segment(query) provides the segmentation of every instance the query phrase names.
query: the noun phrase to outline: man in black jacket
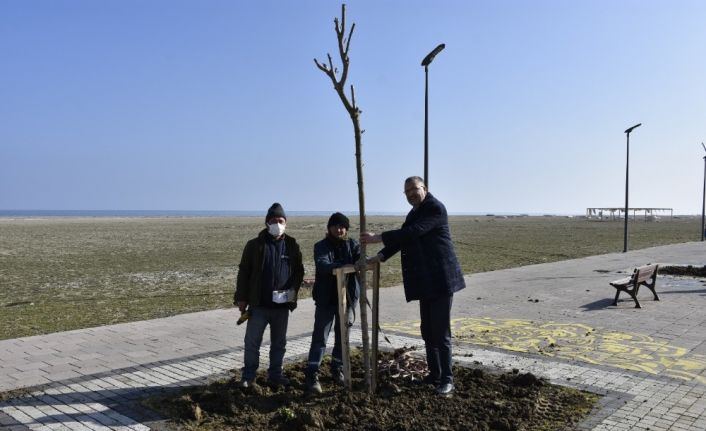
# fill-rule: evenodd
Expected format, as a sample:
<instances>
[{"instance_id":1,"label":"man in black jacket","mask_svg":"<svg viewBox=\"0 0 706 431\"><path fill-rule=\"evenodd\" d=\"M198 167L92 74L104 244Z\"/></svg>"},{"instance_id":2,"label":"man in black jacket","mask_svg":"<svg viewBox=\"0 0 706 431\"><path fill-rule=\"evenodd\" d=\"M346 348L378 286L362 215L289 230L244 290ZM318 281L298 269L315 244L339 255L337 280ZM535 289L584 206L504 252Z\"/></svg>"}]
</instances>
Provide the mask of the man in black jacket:
<instances>
[{"instance_id":1,"label":"man in black jacket","mask_svg":"<svg viewBox=\"0 0 706 431\"><path fill-rule=\"evenodd\" d=\"M303 280L304 271L300 249L294 238L285 234L286 215L280 203L274 203L269 209L266 216L266 228L259 233L258 237L248 241L242 255L237 278L234 302L243 314L247 310L249 315L244 342L244 366L242 370L241 386L247 388L253 385L259 365L259 352L265 328L270 325L270 363L268 371L268 381L275 386L288 385L289 381L282 373L282 365L286 347L286 335L289 313L296 308L297 294Z\"/></svg>"},{"instance_id":2,"label":"man in black jacket","mask_svg":"<svg viewBox=\"0 0 706 431\"><path fill-rule=\"evenodd\" d=\"M400 250L404 290L407 301L420 300L421 333L425 343L427 360L430 372L423 382L436 385L436 393L445 396L450 396L454 389L453 382L450 313L454 293L466 287L461 269L455 254L450 236L447 213L443 204L428 192L422 178L414 176L406 179L404 185L404 192L412 208L408 214L401 229L388 231L378 235L371 233L363 233L360 240L364 243L373 243L382 242L385 246L377 255L368 259L368 263L384 261Z\"/></svg>"},{"instance_id":3,"label":"man in black jacket","mask_svg":"<svg viewBox=\"0 0 706 431\"><path fill-rule=\"evenodd\" d=\"M331 363L331 373L335 382L343 385L341 329L339 320L337 282L333 270L342 266L355 264L360 259L360 244L347 236L350 225L349 220L344 214L337 212L330 216L327 226L327 233L325 238L314 245L314 252L316 275L312 295L316 305L315 312L314 326L306 371L306 387L310 392L321 393L322 391L318 378L319 368L325 352L326 342L333 323L335 338ZM348 274L346 279L347 293L348 323L352 324L352 319L359 294L359 284L354 274Z\"/></svg>"}]
</instances>

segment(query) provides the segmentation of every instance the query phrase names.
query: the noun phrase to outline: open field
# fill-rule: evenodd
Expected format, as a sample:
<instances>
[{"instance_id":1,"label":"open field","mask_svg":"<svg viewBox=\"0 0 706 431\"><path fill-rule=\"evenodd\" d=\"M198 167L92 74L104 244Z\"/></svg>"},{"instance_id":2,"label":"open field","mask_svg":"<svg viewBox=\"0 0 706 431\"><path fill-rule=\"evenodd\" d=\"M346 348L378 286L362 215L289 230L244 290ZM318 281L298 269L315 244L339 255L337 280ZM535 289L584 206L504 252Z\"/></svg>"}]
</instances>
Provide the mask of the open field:
<instances>
[{"instance_id":1,"label":"open field","mask_svg":"<svg viewBox=\"0 0 706 431\"><path fill-rule=\"evenodd\" d=\"M240 254L246 241L254 236L264 225L262 217L243 218L77 218L19 219L0 218L0 339L4 339L108 324L167 316L175 314L230 306ZM452 233L464 272L471 273L622 251L622 222L596 222L578 218L546 217L527 217L507 218L456 216L450 219ZM630 249L666 244L699 240L700 218L693 217L653 222L638 221L630 225ZM326 217L291 217L287 232L297 238L303 248L307 277L313 277L313 244L324 236ZM369 217L369 230L376 232L400 226L404 217ZM400 283L399 257L383 265L382 284L386 286ZM358 230L355 224L350 230L355 237ZM372 247L369 255L379 248Z\"/></svg>"}]
</instances>

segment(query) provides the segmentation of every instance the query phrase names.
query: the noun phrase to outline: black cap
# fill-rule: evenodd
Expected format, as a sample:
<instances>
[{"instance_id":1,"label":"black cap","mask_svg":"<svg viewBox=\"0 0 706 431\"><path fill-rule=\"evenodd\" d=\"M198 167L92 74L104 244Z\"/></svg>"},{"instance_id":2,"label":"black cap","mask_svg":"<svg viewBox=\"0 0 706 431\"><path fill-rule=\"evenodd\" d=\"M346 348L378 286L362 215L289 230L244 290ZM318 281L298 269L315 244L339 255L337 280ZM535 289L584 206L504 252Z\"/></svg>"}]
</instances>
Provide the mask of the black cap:
<instances>
[{"instance_id":1,"label":"black cap","mask_svg":"<svg viewBox=\"0 0 706 431\"><path fill-rule=\"evenodd\" d=\"M343 213L337 212L331 215L328 221L327 228L329 228L332 226L342 226L349 230L350 224L349 220Z\"/></svg>"},{"instance_id":2,"label":"black cap","mask_svg":"<svg viewBox=\"0 0 706 431\"><path fill-rule=\"evenodd\" d=\"M274 202L268 210L265 221L266 222L275 217L282 217L286 219L287 218L283 208L280 203Z\"/></svg>"}]
</instances>

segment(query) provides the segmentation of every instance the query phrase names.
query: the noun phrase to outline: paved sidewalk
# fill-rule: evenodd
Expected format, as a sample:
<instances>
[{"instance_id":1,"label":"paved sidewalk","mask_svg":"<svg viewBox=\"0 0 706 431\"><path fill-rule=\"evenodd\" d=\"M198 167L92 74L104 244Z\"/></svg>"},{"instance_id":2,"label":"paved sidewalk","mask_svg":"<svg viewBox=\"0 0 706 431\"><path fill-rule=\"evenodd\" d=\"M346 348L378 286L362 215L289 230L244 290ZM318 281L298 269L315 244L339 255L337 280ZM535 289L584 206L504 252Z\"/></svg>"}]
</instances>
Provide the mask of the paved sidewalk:
<instances>
[{"instance_id":1,"label":"paved sidewalk","mask_svg":"<svg viewBox=\"0 0 706 431\"><path fill-rule=\"evenodd\" d=\"M706 430L706 306L706 284L696 279L659 276L657 290L662 301L653 301L647 288L639 294L643 309L635 309L627 296L617 307L610 306L615 292L607 283L646 263L706 264L706 244L695 242L478 274L467 277L468 288L455 296L453 311L456 361L462 362L471 360L506 369L516 368L549 378L554 383L581 388L604 394L600 408L579 427L585 430ZM140 398L167 388L200 383L242 365L242 347L245 325L236 326L237 311L229 309L32 337L0 341L0 392L24 388L32 395L0 402L0 430L148 430L157 418L137 403ZM418 330L418 303L405 303L401 287L381 290L381 321L396 346L422 343ZM290 319L287 358L294 359L307 352L314 308L311 300L303 300ZM261 362L266 363L268 346L263 346ZM359 340L360 333L354 330L351 338Z\"/></svg>"}]
</instances>

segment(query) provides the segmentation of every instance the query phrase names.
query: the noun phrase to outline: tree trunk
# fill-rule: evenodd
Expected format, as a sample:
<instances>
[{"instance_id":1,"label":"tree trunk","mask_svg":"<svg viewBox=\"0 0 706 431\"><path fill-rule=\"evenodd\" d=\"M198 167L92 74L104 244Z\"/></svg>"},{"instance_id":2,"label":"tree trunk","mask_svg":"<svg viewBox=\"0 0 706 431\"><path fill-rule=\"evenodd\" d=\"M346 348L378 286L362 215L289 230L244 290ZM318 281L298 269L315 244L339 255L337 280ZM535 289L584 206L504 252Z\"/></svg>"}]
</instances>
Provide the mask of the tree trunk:
<instances>
[{"instance_id":1,"label":"tree trunk","mask_svg":"<svg viewBox=\"0 0 706 431\"><path fill-rule=\"evenodd\" d=\"M371 363L367 307L368 303L367 294L367 269L359 271L359 279L361 286L360 310L363 350L363 364L365 384L368 392L372 392L370 367ZM358 183L359 210L360 216L360 232L367 232L366 222L362 156L362 143L361 130L359 125L358 116L352 117L355 134L356 154L356 163ZM361 256L363 259L367 256L366 249L366 244L361 244ZM376 361L376 358L371 359Z\"/></svg>"}]
</instances>

